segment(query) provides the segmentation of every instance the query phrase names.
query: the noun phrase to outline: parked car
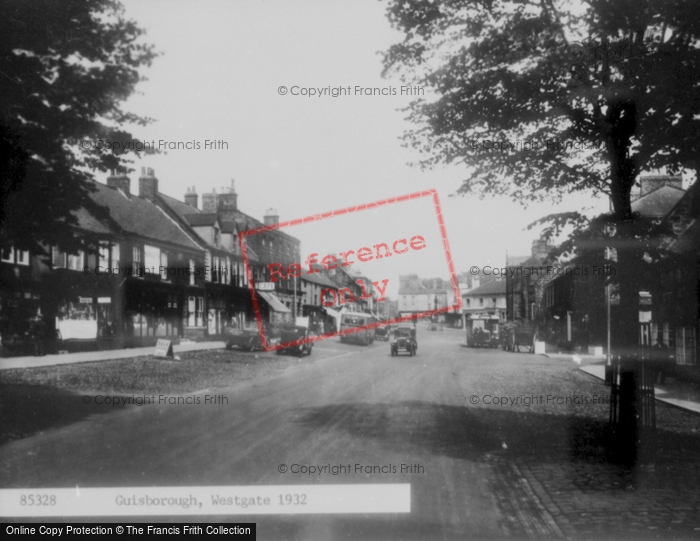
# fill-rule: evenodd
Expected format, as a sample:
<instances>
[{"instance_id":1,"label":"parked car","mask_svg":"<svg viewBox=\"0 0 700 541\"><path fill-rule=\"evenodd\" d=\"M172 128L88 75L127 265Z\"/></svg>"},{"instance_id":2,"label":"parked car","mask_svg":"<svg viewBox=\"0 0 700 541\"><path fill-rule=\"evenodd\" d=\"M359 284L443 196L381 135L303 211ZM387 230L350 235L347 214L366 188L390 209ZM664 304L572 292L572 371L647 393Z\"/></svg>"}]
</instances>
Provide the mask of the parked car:
<instances>
[{"instance_id":1,"label":"parked car","mask_svg":"<svg viewBox=\"0 0 700 541\"><path fill-rule=\"evenodd\" d=\"M392 356L396 356L401 352L407 352L411 357L417 353L417 345L415 328L407 326L398 326L394 331L390 342L391 354Z\"/></svg>"},{"instance_id":2,"label":"parked car","mask_svg":"<svg viewBox=\"0 0 700 541\"><path fill-rule=\"evenodd\" d=\"M286 344L305 339L315 337L315 333L309 331L307 327L299 325L288 325L282 327L280 331L280 344ZM291 353L301 357L306 354L311 355L312 352L313 342L303 342L303 343L281 348L275 352L279 355L285 353Z\"/></svg>"},{"instance_id":3,"label":"parked car","mask_svg":"<svg viewBox=\"0 0 700 541\"><path fill-rule=\"evenodd\" d=\"M499 317L494 315L476 314L471 314L466 322L466 345L469 347L484 347L497 348L500 342L499 333Z\"/></svg>"},{"instance_id":4,"label":"parked car","mask_svg":"<svg viewBox=\"0 0 700 541\"><path fill-rule=\"evenodd\" d=\"M390 335L394 327L388 324L375 328L375 339L378 340L387 341L390 339Z\"/></svg>"},{"instance_id":5,"label":"parked car","mask_svg":"<svg viewBox=\"0 0 700 541\"><path fill-rule=\"evenodd\" d=\"M223 333L226 338L226 348L231 349L235 346L244 351L251 351L255 349L262 349L262 345L260 333L256 324L250 324L242 328L237 328L229 326L223 328ZM269 341L269 335L267 337Z\"/></svg>"}]
</instances>

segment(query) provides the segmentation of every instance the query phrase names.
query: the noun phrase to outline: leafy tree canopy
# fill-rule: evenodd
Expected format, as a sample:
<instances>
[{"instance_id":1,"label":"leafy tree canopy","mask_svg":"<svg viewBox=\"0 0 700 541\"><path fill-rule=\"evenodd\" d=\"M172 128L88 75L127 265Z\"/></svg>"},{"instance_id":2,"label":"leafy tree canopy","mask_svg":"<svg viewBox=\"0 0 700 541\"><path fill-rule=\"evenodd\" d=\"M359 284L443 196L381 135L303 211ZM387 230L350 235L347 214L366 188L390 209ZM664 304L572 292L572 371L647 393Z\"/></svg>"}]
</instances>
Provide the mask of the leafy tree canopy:
<instances>
[{"instance_id":1,"label":"leafy tree canopy","mask_svg":"<svg viewBox=\"0 0 700 541\"><path fill-rule=\"evenodd\" d=\"M124 142L136 140L123 127L128 124L146 125L152 120L123 111L120 106L141 79L139 68L150 65L156 54L151 45L141 42L143 31L132 21L125 18L123 6L114 0L35 0L31 1L11 0L0 3L0 181L2 200L0 208L0 244L41 253L41 244L55 244L74 251L81 241L73 237L72 228L77 222L74 211L82 207L99 217L106 218L109 210L97 206L89 197L93 170L106 171L126 168L131 161L126 152L107 152L90 143L98 140Z\"/></svg>"},{"instance_id":2,"label":"leafy tree canopy","mask_svg":"<svg viewBox=\"0 0 700 541\"><path fill-rule=\"evenodd\" d=\"M384 75L398 74L405 83L426 87L427 95L410 103L408 118L417 126L404 135L405 144L424 153L423 167L462 162L472 173L458 190L464 194L504 194L523 202L547 199L560 200L564 194L588 190L610 195L616 221L633 219L629 195L641 171L665 168L669 171L697 169L700 147L700 12L696 2L676 0L591 0L581 3L556 0L389 0L388 18L406 37L384 53ZM569 216L580 221L580 215Z\"/></svg>"}]
</instances>

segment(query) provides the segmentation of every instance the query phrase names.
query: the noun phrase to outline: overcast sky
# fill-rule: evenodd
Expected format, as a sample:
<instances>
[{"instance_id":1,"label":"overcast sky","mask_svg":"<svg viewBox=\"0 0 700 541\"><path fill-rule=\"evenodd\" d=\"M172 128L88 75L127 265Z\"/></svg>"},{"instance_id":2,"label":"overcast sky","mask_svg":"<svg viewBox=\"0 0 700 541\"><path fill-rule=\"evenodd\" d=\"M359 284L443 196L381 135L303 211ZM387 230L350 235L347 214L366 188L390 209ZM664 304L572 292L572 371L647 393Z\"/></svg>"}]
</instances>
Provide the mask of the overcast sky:
<instances>
[{"instance_id":1,"label":"overcast sky","mask_svg":"<svg viewBox=\"0 0 700 541\"><path fill-rule=\"evenodd\" d=\"M506 255L527 255L536 232L523 230L528 223L554 210L551 204L532 205L526 209L506 198L485 199L452 197L468 171L455 167L423 172L406 164L421 158L413 151L402 147L399 137L410 126L401 110L412 98L400 95L401 81L381 78L380 53L402 37L388 26L384 3L374 0L275 0L259 1L125 0L127 14L147 30L147 38L162 54L144 74L150 79L137 87L144 94L132 96L124 108L158 120L147 128L134 128L133 134L143 141L198 142L200 149L172 150L164 155L143 157L136 165L154 168L162 192L181 199L189 186L195 186L199 194L225 186L234 178L240 209L260 220L269 206L278 210L282 221L427 189L438 190L457 273L475 266L502 266ZM387 207L341 220L331 219L300 229L285 230L302 240L302 258L312 251L338 252L356 248L347 232L358 231L357 242L389 242L398 236L431 235L437 239L437 219L432 203L394 206L394 212ZM368 276L374 280L390 279L389 294L396 296L399 274L414 272L424 277L448 276L444 251L426 250L420 256L396 257ZM393 88L397 95L320 97L292 96L302 88L340 87ZM559 210L572 210L594 205L605 211L608 202L588 196L571 197ZM225 141L224 148L204 149L206 141ZM279 86L288 87L286 96L279 93ZM138 187L132 175L132 191Z\"/></svg>"}]
</instances>

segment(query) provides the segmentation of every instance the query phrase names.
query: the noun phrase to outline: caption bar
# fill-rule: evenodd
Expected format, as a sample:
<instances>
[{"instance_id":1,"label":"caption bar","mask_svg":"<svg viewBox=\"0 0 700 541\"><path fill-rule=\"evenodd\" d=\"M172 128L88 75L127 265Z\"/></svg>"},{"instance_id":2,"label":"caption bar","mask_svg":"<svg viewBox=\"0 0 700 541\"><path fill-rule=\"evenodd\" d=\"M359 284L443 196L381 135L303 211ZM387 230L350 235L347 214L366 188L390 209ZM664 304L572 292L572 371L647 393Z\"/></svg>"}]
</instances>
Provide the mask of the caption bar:
<instances>
[{"instance_id":1,"label":"caption bar","mask_svg":"<svg viewBox=\"0 0 700 541\"><path fill-rule=\"evenodd\" d=\"M410 513L410 484L334 484L330 485L233 486L211 487L142 487L51 489L0 489L0 517L100 516L210 515L373 513Z\"/></svg>"},{"instance_id":2,"label":"caption bar","mask_svg":"<svg viewBox=\"0 0 700 541\"><path fill-rule=\"evenodd\" d=\"M146 525L142 524L91 524L58 525L54 524L30 524L8 525L4 528L4 533L8 535L16 535L48 536L57 537L75 535L139 535L144 536L153 535L157 536L166 535L233 535L240 540L256 540L256 523L207 524L193 525L153 524Z\"/></svg>"}]
</instances>

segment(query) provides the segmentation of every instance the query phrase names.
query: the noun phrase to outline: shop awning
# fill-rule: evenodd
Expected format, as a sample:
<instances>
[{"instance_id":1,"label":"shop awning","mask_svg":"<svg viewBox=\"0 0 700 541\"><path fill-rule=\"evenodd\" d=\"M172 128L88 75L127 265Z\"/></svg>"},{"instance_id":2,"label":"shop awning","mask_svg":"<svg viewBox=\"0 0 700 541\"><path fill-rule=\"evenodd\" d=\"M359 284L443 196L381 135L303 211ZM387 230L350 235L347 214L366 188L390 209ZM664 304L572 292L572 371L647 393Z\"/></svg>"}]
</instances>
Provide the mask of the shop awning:
<instances>
[{"instance_id":1,"label":"shop awning","mask_svg":"<svg viewBox=\"0 0 700 541\"><path fill-rule=\"evenodd\" d=\"M257 291L257 295L266 301L272 310L277 312L284 313L291 313L291 310L287 307L272 293L265 292L261 291Z\"/></svg>"}]
</instances>

